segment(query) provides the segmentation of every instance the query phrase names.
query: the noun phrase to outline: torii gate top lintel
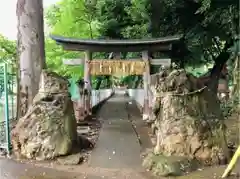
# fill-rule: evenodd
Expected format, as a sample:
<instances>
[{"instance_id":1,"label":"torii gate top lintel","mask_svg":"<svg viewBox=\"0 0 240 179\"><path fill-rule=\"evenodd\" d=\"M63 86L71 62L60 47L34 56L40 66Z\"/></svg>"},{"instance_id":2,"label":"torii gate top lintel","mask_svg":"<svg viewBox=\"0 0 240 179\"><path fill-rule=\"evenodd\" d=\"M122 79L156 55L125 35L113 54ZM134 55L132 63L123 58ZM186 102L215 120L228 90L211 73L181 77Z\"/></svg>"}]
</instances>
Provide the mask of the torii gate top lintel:
<instances>
[{"instance_id":1,"label":"torii gate top lintel","mask_svg":"<svg viewBox=\"0 0 240 179\"><path fill-rule=\"evenodd\" d=\"M100 40L94 39L94 40L70 38L66 37L51 35L50 37L54 40L65 49L67 50L78 51L82 51L103 52L136 52L147 51L151 52L158 51L168 51L172 50L172 45L181 40L183 36L182 35L178 35L160 38L150 39L142 39L120 40L106 40L98 39Z\"/></svg>"}]
</instances>

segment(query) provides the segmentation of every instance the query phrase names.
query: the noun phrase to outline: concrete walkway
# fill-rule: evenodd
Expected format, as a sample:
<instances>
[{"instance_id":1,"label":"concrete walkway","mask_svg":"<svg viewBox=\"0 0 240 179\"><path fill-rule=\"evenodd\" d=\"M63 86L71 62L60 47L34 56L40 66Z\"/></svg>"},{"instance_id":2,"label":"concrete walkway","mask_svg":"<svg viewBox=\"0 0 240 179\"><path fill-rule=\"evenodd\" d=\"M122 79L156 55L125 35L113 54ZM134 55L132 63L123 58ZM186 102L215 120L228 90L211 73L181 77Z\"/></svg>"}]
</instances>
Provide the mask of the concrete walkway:
<instances>
[{"instance_id":1,"label":"concrete walkway","mask_svg":"<svg viewBox=\"0 0 240 179\"><path fill-rule=\"evenodd\" d=\"M144 172L141 164L141 160L140 156L141 148L138 137L130 120L129 119L129 114L127 108L128 104L131 100L129 98L122 95L116 95L108 100L106 104L102 108L99 115L101 120L103 121L103 125L100 134L96 147L92 153L89 162L89 167L93 168L108 169L118 171L116 170L122 171L126 170L133 172L135 176Z\"/></svg>"}]
</instances>

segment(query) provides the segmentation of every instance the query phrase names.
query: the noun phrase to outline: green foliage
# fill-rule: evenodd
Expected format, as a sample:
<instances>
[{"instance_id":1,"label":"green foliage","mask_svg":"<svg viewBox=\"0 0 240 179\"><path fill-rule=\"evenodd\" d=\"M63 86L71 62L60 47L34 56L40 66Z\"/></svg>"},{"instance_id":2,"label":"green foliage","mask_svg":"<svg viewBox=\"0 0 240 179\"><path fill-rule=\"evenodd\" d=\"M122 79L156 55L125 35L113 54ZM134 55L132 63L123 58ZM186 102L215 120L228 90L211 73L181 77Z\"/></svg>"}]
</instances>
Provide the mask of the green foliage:
<instances>
[{"instance_id":1,"label":"green foliage","mask_svg":"<svg viewBox=\"0 0 240 179\"><path fill-rule=\"evenodd\" d=\"M54 5L48 8L46 14L46 19L47 23L51 28L51 33L58 35L74 37L79 38L95 38L99 35L98 34L96 29L98 24L97 23L94 19L94 11L89 4L85 3L85 1L83 0L62 0L56 5Z\"/></svg>"},{"instance_id":2,"label":"green foliage","mask_svg":"<svg viewBox=\"0 0 240 179\"><path fill-rule=\"evenodd\" d=\"M160 37L178 34L184 34L184 42L187 46L187 50L179 54L170 54L171 58L177 62L184 60L184 66L198 67L202 65L216 63L216 59L218 59L219 55L226 51L225 47L227 42L234 39L239 33L238 28L239 17L238 4L237 0L189 0L185 1L173 0L93 0L60 0L59 2L45 10L45 20L50 29L48 29L51 34L80 38L91 38L95 39L100 38L137 39L153 37ZM79 66L71 67L62 64L62 58L83 58L83 54L79 52L73 52L65 51L53 41L46 37L46 54L47 64L50 69L65 76L70 76L78 78L83 76L83 67ZM0 35L0 59L5 59L14 60L16 56L16 43L8 40ZM110 81L108 76L102 78L94 77L95 85L99 79ZM137 79L131 76L124 78L126 81L137 81ZM97 53L96 56L106 58L106 54ZM127 57L135 57L137 54L129 53ZM170 55L165 53L163 56Z\"/></svg>"},{"instance_id":3,"label":"green foliage","mask_svg":"<svg viewBox=\"0 0 240 179\"><path fill-rule=\"evenodd\" d=\"M63 64L62 61L64 59L82 58L81 54L79 54L77 53L64 51L60 46L56 44L56 42L48 38L46 38L45 41L46 59L48 68L64 76L70 77L70 76L79 78L83 77L83 66L68 66Z\"/></svg>"},{"instance_id":4,"label":"green foliage","mask_svg":"<svg viewBox=\"0 0 240 179\"><path fill-rule=\"evenodd\" d=\"M184 59L186 65L197 66L208 63L213 63L214 61L223 51L226 41L233 39L238 33L238 23L239 19L238 14L238 8L237 1L233 0L226 1L218 0L190 0L186 1L170 0L132 0L132 5L129 11L134 22L132 26L127 27L124 34L128 38L143 38L151 36L154 37L159 37L180 34L184 34L185 40L188 50L182 54L175 55L176 58Z\"/></svg>"},{"instance_id":5,"label":"green foliage","mask_svg":"<svg viewBox=\"0 0 240 179\"><path fill-rule=\"evenodd\" d=\"M164 14L160 17L171 16L171 14L177 18L177 22L175 19L167 21L166 27L169 26L165 31L159 30L162 32L179 33L183 32L186 36L186 41L188 45L189 50L194 53L194 61L190 61L191 64L197 63L196 59L197 60L202 63L205 63L213 60L217 58L223 50L225 41L232 39L236 36L237 32L236 30L237 24L235 20L237 17L238 12L236 4L232 1L233 2L225 3L220 0L209 0L187 1L178 1L174 0L173 3L166 5L173 8L173 12L169 11L168 15ZM170 27L174 24L174 28ZM163 18L161 22L165 21Z\"/></svg>"},{"instance_id":6,"label":"green foliage","mask_svg":"<svg viewBox=\"0 0 240 179\"><path fill-rule=\"evenodd\" d=\"M129 0L117 0L119 1L113 0L101 0L97 2L97 20L101 23L99 29L99 31L102 37L109 38L113 38L118 39L123 38L122 31L128 26L132 24L132 21L130 16L127 11L127 10L131 5L131 1Z\"/></svg>"},{"instance_id":7,"label":"green foliage","mask_svg":"<svg viewBox=\"0 0 240 179\"><path fill-rule=\"evenodd\" d=\"M87 4L84 0L63 0L55 5L53 5L47 9L45 17L48 25L51 29L51 33L53 34L70 37L83 38L96 38L98 35L97 27L97 23L93 17L95 9L91 8L91 4ZM46 37L46 55L48 68L52 69L52 70L65 76L71 76L81 78L83 77L83 66L69 66L62 64L62 59L84 58L83 53L65 51L53 41Z\"/></svg>"},{"instance_id":8,"label":"green foliage","mask_svg":"<svg viewBox=\"0 0 240 179\"><path fill-rule=\"evenodd\" d=\"M2 67L0 63L0 99L2 96L3 91L4 93L4 74L3 65Z\"/></svg>"},{"instance_id":9,"label":"green foliage","mask_svg":"<svg viewBox=\"0 0 240 179\"><path fill-rule=\"evenodd\" d=\"M14 41L12 41L8 39L2 35L0 33L0 63L5 62L6 62L10 63L16 59L16 42Z\"/></svg>"},{"instance_id":10,"label":"green foliage","mask_svg":"<svg viewBox=\"0 0 240 179\"><path fill-rule=\"evenodd\" d=\"M17 55L16 48L16 42L8 39L2 35L0 33L0 98L2 95L3 90L4 92L4 72L3 63L8 63L9 68L8 71L9 74L8 75L9 84L15 84L16 80L15 78L16 78L15 74L12 74L16 72L16 53ZM9 89L11 88L8 84ZM10 89L9 91L11 91Z\"/></svg>"},{"instance_id":11,"label":"green foliage","mask_svg":"<svg viewBox=\"0 0 240 179\"><path fill-rule=\"evenodd\" d=\"M149 9L149 5L147 2L147 0L133 0L131 1L132 5L131 6L126 8L126 10L130 17L132 22L122 31L122 33L125 38L132 39L137 39L148 38L150 37L149 30L150 24Z\"/></svg>"},{"instance_id":12,"label":"green foliage","mask_svg":"<svg viewBox=\"0 0 240 179\"><path fill-rule=\"evenodd\" d=\"M239 103L239 98L233 98L227 101L221 101L220 106L224 117L226 118L239 111L240 101Z\"/></svg>"}]
</instances>

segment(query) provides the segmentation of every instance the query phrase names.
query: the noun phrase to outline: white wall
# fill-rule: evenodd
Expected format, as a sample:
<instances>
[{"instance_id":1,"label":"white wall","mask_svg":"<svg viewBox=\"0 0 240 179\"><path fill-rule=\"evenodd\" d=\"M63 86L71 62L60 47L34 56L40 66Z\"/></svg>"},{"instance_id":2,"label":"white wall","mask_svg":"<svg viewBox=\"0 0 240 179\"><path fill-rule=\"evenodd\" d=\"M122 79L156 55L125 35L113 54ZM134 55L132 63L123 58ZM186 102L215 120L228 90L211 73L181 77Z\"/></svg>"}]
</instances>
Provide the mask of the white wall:
<instances>
[{"instance_id":1,"label":"white wall","mask_svg":"<svg viewBox=\"0 0 240 179\"><path fill-rule=\"evenodd\" d=\"M128 93L131 98L137 102L137 103L143 107L144 99L144 89L128 89Z\"/></svg>"},{"instance_id":2,"label":"white wall","mask_svg":"<svg viewBox=\"0 0 240 179\"><path fill-rule=\"evenodd\" d=\"M104 100L112 95L113 91L113 89L102 89L100 90L92 90L92 94L91 98L92 106L93 107L97 105Z\"/></svg>"}]
</instances>

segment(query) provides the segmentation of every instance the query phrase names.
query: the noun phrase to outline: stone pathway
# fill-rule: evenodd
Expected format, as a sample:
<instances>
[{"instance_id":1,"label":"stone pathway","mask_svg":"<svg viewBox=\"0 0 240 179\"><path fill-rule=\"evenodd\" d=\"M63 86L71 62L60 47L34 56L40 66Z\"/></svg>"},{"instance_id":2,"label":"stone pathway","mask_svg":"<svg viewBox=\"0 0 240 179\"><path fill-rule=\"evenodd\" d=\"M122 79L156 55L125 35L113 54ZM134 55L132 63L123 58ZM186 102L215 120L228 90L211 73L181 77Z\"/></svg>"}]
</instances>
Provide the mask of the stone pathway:
<instances>
[{"instance_id":1,"label":"stone pathway","mask_svg":"<svg viewBox=\"0 0 240 179\"><path fill-rule=\"evenodd\" d=\"M127 108L129 101L132 101L127 97L122 96L124 95L116 95L108 100L106 104L103 106L99 115L103 123L103 124L97 144L91 155L89 162L89 168L97 168L100 170L111 170L117 172L119 178L128 178L125 173L132 173L129 177L139 179L144 171L141 165L141 160L140 156L141 148L138 137L130 120L129 119L129 114ZM121 173L125 176L120 177ZM117 171L122 171L120 173Z\"/></svg>"},{"instance_id":2,"label":"stone pathway","mask_svg":"<svg viewBox=\"0 0 240 179\"><path fill-rule=\"evenodd\" d=\"M89 165L92 167L113 168L117 169L126 168L132 168L137 169L141 168L140 151L140 146L139 141L133 128L131 123L128 119L128 113L126 109L126 104L129 99L121 96L115 96L106 103L101 110L100 116L103 120L103 124L98 141L96 147L92 153Z\"/></svg>"}]
</instances>

